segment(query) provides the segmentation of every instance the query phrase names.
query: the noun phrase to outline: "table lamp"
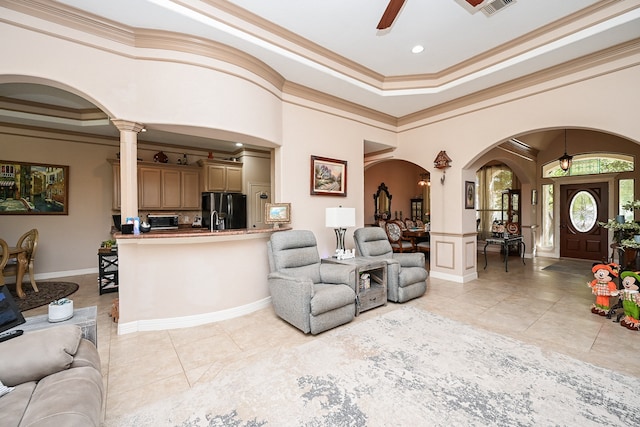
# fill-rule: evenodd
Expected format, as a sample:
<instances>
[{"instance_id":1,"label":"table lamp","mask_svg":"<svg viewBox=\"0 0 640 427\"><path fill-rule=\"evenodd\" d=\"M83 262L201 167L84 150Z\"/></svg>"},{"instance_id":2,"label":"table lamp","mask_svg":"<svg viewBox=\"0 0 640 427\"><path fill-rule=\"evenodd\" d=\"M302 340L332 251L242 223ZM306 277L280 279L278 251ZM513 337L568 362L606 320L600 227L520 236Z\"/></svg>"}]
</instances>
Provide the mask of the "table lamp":
<instances>
[{"instance_id":1,"label":"table lamp","mask_svg":"<svg viewBox=\"0 0 640 427\"><path fill-rule=\"evenodd\" d=\"M355 214L355 208L345 208L341 207L326 208L326 227L332 227L335 231L337 242L336 252L343 251L345 250L344 241L345 233L347 227L352 227L356 225Z\"/></svg>"}]
</instances>

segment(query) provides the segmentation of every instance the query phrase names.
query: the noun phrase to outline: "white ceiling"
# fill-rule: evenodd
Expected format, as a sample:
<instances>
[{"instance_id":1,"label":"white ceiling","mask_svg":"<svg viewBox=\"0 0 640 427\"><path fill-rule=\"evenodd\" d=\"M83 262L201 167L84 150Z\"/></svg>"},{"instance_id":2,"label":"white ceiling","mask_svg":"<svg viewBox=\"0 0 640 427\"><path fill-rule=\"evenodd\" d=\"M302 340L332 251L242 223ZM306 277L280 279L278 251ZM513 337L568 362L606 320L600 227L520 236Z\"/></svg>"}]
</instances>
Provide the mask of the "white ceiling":
<instances>
[{"instance_id":1,"label":"white ceiling","mask_svg":"<svg viewBox=\"0 0 640 427\"><path fill-rule=\"evenodd\" d=\"M483 12L470 13L466 0L407 0L393 25L383 32L375 29L389 0L135 0L58 0L58 2L132 27L167 30L211 39L237 48L263 61L289 81L324 92L396 117L401 117L526 75L640 37L640 0L516 0L488 18ZM37 99L37 94L10 94L11 89L0 86L0 95ZM42 93L39 102L75 103L74 98L54 100ZM410 53L415 44L422 44L426 50L419 54Z\"/></svg>"}]
</instances>

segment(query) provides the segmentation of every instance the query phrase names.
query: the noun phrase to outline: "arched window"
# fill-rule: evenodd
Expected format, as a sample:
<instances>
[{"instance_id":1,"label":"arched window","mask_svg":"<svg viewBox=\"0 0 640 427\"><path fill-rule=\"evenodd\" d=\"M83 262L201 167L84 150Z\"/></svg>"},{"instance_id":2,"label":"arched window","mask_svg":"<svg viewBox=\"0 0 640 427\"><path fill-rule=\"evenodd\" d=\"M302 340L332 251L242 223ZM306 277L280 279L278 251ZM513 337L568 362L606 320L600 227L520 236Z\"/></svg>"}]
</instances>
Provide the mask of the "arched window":
<instances>
[{"instance_id":1,"label":"arched window","mask_svg":"<svg viewBox=\"0 0 640 427\"><path fill-rule=\"evenodd\" d=\"M542 177L546 178L568 176L574 176L591 175L620 172L634 171L634 160L633 156L621 154L605 153L591 153L587 154L574 155L571 168L566 172L561 169L557 160L544 164L542 170Z\"/></svg>"}]
</instances>

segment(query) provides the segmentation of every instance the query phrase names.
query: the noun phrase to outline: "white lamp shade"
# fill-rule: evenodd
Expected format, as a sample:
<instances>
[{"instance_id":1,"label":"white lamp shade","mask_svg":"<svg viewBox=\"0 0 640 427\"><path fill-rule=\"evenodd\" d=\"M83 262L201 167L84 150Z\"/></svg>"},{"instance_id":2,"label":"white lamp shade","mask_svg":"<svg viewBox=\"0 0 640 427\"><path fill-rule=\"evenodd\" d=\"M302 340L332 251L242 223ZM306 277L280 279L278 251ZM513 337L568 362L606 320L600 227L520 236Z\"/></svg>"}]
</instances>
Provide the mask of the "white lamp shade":
<instances>
[{"instance_id":1,"label":"white lamp shade","mask_svg":"<svg viewBox=\"0 0 640 427\"><path fill-rule=\"evenodd\" d=\"M326 208L326 227L337 228L341 228L354 227L356 224L356 219L355 208L333 207L335 208Z\"/></svg>"}]
</instances>

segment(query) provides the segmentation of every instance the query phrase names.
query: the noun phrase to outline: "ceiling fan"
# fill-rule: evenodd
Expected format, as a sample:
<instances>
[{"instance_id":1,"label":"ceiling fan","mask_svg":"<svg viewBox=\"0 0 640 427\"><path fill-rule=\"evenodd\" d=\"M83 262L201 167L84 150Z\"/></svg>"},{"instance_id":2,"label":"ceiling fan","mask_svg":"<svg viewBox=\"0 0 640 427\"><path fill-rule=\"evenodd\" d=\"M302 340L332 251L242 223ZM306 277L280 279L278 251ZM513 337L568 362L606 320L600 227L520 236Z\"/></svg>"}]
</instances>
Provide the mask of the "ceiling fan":
<instances>
[{"instance_id":1,"label":"ceiling fan","mask_svg":"<svg viewBox=\"0 0 640 427\"><path fill-rule=\"evenodd\" d=\"M377 26L377 30L383 30L389 28L393 23L406 0L390 0L387 7L384 12L380 21ZM485 2L485 0L461 0L467 3L473 8L479 6ZM497 3L510 3L514 0L501 0L501 2L494 2ZM501 5L501 7L505 5Z\"/></svg>"},{"instance_id":2,"label":"ceiling fan","mask_svg":"<svg viewBox=\"0 0 640 427\"><path fill-rule=\"evenodd\" d=\"M397 16L400 10L405 2L405 0L390 0L390 1L382 16L380 21L377 26L377 30L383 30L390 27L393 23Z\"/></svg>"}]
</instances>

